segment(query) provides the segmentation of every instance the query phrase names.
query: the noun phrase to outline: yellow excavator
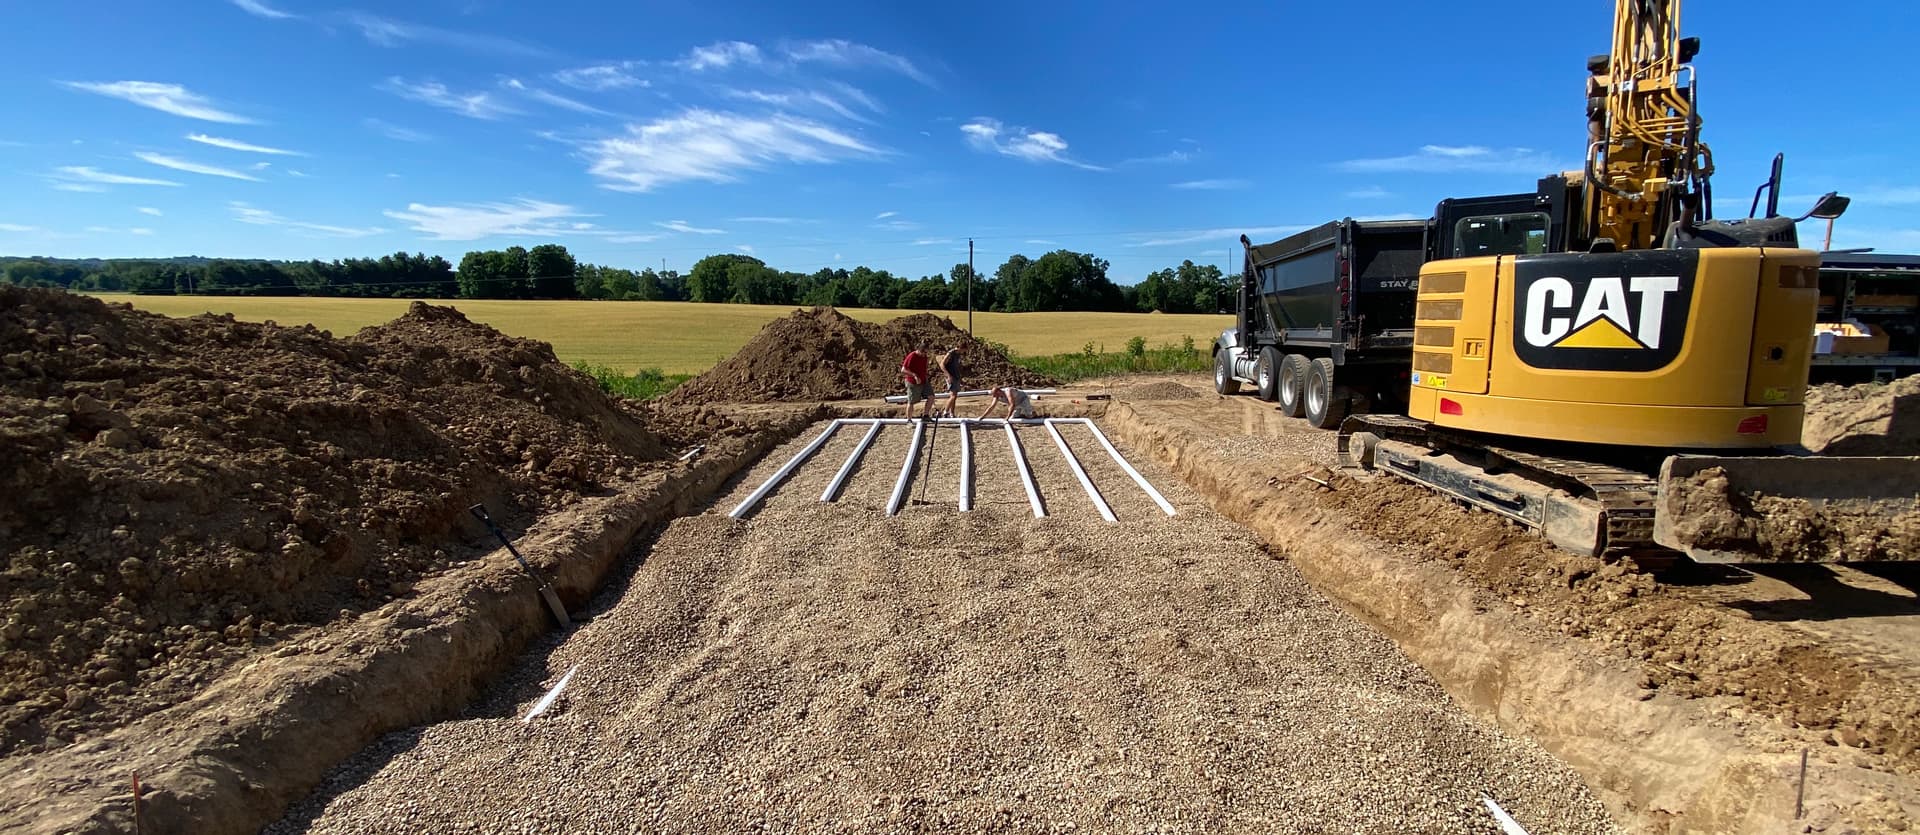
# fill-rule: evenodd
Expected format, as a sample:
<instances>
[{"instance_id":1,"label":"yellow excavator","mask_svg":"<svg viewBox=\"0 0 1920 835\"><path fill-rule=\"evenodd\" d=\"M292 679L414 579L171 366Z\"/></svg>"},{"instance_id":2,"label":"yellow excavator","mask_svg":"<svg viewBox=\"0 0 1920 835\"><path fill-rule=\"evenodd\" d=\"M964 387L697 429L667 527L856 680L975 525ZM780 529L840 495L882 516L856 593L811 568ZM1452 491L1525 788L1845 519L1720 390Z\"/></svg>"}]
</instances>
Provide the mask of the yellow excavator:
<instances>
[{"instance_id":1,"label":"yellow excavator","mask_svg":"<svg viewBox=\"0 0 1920 835\"><path fill-rule=\"evenodd\" d=\"M1818 302L1818 253L1798 247L1796 221L1839 216L1848 199L1829 193L1805 217L1778 217L1779 157L1767 185L1768 213L1734 221L1711 219L1712 156L1701 135L1692 62L1700 41L1679 36L1679 0L1618 0L1611 53L1588 61L1589 142L1584 170L1544 178L1536 194L1508 196L1507 211L1453 216L1444 201L1430 230L1429 259L1419 270L1407 415L1357 414L1342 423L1338 444L1343 464L1391 473L1534 527L1559 546L1592 556L1671 548L1708 562L1919 558L1897 534L1898 525L1915 526L1920 460L1797 456ZM1880 545L1846 557L1768 528L1765 512L1784 500L1801 517L1834 516L1834 524L1895 525ZM1469 208L1501 204L1497 197L1460 201Z\"/></svg>"}]
</instances>

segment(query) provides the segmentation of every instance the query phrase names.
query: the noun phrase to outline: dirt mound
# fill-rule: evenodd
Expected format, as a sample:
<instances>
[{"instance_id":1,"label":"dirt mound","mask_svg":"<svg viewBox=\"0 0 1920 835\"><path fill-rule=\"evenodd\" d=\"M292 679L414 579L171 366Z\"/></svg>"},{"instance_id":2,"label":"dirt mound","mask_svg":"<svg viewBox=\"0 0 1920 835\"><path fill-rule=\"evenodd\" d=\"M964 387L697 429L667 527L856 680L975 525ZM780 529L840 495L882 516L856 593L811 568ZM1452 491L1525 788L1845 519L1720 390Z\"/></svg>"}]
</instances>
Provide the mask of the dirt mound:
<instances>
[{"instance_id":1,"label":"dirt mound","mask_svg":"<svg viewBox=\"0 0 1920 835\"><path fill-rule=\"evenodd\" d=\"M944 318L931 314L913 314L880 325L857 321L829 307L816 307L770 322L738 353L675 389L663 399L667 403L814 401L877 397L902 391L898 369L903 356L917 346L927 346L937 354L951 347L962 347L966 385L1014 384L1024 386L1049 386L1056 381L1014 364L1004 353L973 337Z\"/></svg>"},{"instance_id":2,"label":"dirt mound","mask_svg":"<svg viewBox=\"0 0 1920 835\"><path fill-rule=\"evenodd\" d=\"M1129 400L1176 400L1193 399L1201 396L1195 390L1177 382L1163 381L1133 386L1117 393L1121 398Z\"/></svg>"},{"instance_id":3,"label":"dirt mound","mask_svg":"<svg viewBox=\"0 0 1920 835\"><path fill-rule=\"evenodd\" d=\"M1806 400L1806 415L1801 442L1811 450L1830 455L1920 455L1920 376L1910 376L1889 384L1874 383L1849 386L1827 384L1810 388Z\"/></svg>"},{"instance_id":4,"label":"dirt mound","mask_svg":"<svg viewBox=\"0 0 1920 835\"><path fill-rule=\"evenodd\" d=\"M465 508L482 501L511 526L669 457L658 438L540 343L507 337L448 308L415 303L406 316L342 340L308 326L289 328L208 316L174 320L67 293L0 287L0 494L0 692L0 754L50 749L190 696L228 666L296 629L359 613L405 593L419 576L491 550Z\"/></svg>"}]
</instances>

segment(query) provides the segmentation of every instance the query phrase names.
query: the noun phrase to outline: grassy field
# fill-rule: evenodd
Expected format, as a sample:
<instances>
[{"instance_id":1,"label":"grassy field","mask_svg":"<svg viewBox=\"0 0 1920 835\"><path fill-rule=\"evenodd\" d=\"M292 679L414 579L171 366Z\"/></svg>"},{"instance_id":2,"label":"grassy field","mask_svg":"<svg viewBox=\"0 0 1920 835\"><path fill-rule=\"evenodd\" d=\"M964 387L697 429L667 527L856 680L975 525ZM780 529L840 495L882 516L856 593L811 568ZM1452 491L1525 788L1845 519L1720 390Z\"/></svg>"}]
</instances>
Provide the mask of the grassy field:
<instances>
[{"instance_id":1,"label":"grassy field","mask_svg":"<svg viewBox=\"0 0 1920 835\"><path fill-rule=\"evenodd\" d=\"M631 373L652 368L671 374L700 373L738 350L767 322L791 312L794 307L670 302L514 301L446 300L468 316L511 335L551 342L561 361L591 363ZM1078 353L1090 342L1096 351L1119 354L1133 336L1143 337L1148 346L1178 345L1190 335L1203 353L1214 337L1232 322L1232 316L1107 313L975 313L974 335L1006 345L1022 356ZM246 321L274 321L284 325L308 323L342 336L403 314L408 300L283 297L145 296L102 294L100 298L171 316L226 312ZM866 321L886 321L915 311L846 309L845 314ZM935 311L965 327L965 312Z\"/></svg>"}]
</instances>

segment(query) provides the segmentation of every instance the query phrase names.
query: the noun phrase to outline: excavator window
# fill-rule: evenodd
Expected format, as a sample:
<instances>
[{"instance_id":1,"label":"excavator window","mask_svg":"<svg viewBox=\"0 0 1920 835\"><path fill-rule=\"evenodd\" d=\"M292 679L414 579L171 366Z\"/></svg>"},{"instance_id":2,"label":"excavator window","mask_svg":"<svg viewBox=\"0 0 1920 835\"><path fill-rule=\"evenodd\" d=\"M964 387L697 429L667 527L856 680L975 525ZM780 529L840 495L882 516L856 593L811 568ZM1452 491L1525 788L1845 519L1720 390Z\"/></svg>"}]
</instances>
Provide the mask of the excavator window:
<instances>
[{"instance_id":1,"label":"excavator window","mask_svg":"<svg viewBox=\"0 0 1920 835\"><path fill-rule=\"evenodd\" d=\"M1491 255L1541 254L1547 251L1547 242L1550 219L1546 212L1523 213L1465 217L1456 224L1453 257L1467 257Z\"/></svg>"}]
</instances>

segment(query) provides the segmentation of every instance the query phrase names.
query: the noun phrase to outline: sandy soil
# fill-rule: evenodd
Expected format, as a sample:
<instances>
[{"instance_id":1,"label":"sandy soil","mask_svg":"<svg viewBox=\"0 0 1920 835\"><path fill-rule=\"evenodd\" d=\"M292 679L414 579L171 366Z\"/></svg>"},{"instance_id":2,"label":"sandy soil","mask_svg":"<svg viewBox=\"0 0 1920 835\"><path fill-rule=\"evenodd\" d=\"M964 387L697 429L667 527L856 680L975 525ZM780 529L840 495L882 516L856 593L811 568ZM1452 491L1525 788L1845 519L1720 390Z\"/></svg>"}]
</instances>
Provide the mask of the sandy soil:
<instances>
[{"instance_id":1,"label":"sandy soil","mask_svg":"<svg viewBox=\"0 0 1920 835\"><path fill-rule=\"evenodd\" d=\"M975 434L979 510L957 513L957 434L942 430L921 501L893 520L880 513L904 457L906 429L887 428L837 504L821 505L817 495L860 434L845 429L745 522L721 515L786 457L776 451L710 512L678 521L635 551L632 577L600 600L604 611L508 678L466 718L389 736L351 761L271 832L724 830L827 831L971 830L1497 832L1478 797L1488 792L1535 832L1608 832L1601 807L1563 763L1466 715L1416 664L1305 584L1297 572L1151 464L1141 465L1181 511L1168 519L1123 477L1082 428L1062 430L1121 521L1103 524L1043 429L1020 430L1051 516L1033 518L1000 432ZM577 668L565 692L542 718L520 721L545 688Z\"/></svg>"}]
</instances>

